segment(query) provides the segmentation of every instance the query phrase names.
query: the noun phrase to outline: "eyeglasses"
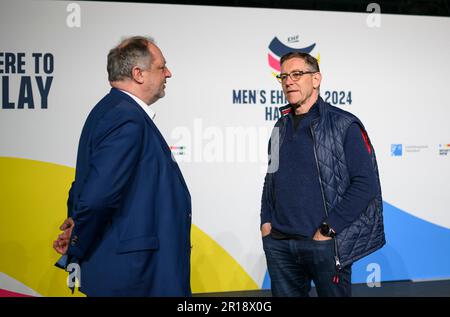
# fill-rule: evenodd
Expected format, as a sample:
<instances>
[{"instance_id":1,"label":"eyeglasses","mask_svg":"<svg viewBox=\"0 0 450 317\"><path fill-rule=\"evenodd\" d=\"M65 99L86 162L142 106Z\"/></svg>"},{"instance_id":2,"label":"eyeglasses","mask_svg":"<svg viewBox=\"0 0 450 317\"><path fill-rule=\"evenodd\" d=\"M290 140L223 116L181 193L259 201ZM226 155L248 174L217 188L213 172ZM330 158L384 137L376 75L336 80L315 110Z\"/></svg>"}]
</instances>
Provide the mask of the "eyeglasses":
<instances>
[{"instance_id":1,"label":"eyeglasses","mask_svg":"<svg viewBox=\"0 0 450 317\"><path fill-rule=\"evenodd\" d=\"M306 74L310 74L317 73L317 71L293 71L290 73L282 73L276 76L277 80L281 83L285 82L286 81L288 76L290 77L292 81L298 81L301 77L302 76Z\"/></svg>"}]
</instances>

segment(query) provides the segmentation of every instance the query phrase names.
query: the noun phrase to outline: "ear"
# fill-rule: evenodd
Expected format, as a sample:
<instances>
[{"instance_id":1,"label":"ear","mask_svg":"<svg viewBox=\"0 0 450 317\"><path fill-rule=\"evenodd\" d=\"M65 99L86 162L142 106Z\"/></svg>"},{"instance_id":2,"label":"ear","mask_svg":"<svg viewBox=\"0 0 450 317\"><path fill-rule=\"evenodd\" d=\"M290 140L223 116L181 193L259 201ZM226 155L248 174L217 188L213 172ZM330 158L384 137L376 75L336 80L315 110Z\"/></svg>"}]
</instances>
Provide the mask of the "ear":
<instances>
[{"instance_id":1,"label":"ear","mask_svg":"<svg viewBox=\"0 0 450 317\"><path fill-rule=\"evenodd\" d=\"M313 74L313 87L314 89L318 89L320 86L322 78L322 76L320 72Z\"/></svg>"},{"instance_id":2,"label":"ear","mask_svg":"<svg viewBox=\"0 0 450 317\"><path fill-rule=\"evenodd\" d=\"M144 79L142 71L139 67L135 66L132 70L132 76L133 80L140 84L142 84L144 81Z\"/></svg>"}]
</instances>

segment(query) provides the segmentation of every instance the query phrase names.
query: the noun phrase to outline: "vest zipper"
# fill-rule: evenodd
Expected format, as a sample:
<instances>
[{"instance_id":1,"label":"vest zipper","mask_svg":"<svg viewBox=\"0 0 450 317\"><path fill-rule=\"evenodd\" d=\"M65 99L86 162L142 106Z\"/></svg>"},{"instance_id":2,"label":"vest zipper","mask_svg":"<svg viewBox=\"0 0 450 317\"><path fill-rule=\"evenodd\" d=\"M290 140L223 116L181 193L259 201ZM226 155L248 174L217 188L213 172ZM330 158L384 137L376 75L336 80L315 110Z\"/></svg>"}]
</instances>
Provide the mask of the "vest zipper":
<instances>
[{"instance_id":1,"label":"vest zipper","mask_svg":"<svg viewBox=\"0 0 450 317\"><path fill-rule=\"evenodd\" d=\"M310 130L312 135L313 141L313 145L314 153L319 180L321 191L324 207L326 217L328 218L328 212L324 195L322 181L317 157L316 148L315 144L316 145L314 132L311 123L310 128ZM335 261L335 265L338 272L341 270L341 266L338 251L338 246L336 236L332 239L334 240L334 244L335 256L334 255Z\"/></svg>"}]
</instances>

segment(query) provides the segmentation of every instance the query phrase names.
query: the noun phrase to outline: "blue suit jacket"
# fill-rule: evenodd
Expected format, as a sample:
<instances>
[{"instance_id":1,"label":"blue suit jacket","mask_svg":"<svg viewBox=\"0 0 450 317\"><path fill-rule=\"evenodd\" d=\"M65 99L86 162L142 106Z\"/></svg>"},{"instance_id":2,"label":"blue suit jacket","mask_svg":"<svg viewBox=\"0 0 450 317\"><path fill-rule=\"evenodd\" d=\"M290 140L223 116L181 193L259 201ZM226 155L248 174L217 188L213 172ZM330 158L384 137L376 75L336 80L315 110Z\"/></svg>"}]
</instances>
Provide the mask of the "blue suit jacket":
<instances>
[{"instance_id":1,"label":"blue suit jacket","mask_svg":"<svg viewBox=\"0 0 450 317\"><path fill-rule=\"evenodd\" d=\"M80 138L76 168L76 176L69 193L68 212L75 222L67 255L81 264L81 291L90 296L190 296L190 247L191 203L190 194L177 164L173 159L169 147L153 122L133 99L119 90L113 88L93 109L87 119Z\"/></svg>"}]
</instances>

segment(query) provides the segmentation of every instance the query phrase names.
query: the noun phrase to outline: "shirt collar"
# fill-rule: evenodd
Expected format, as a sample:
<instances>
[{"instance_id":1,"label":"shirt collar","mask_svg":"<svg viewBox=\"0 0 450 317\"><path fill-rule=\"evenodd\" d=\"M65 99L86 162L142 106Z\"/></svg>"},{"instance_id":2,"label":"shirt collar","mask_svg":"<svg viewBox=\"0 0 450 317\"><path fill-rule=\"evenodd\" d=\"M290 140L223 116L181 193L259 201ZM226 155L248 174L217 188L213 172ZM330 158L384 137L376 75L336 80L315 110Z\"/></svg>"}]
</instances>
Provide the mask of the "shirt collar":
<instances>
[{"instance_id":1,"label":"shirt collar","mask_svg":"<svg viewBox=\"0 0 450 317\"><path fill-rule=\"evenodd\" d=\"M144 110L149 117L150 119L154 120L154 119L156 115L149 105L148 105L143 101L139 98L132 94L124 90L119 89L119 90L128 95Z\"/></svg>"},{"instance_id":2,"label":"shirt collar","mask_svg":"<svg viewBox=\"0 0 450 317\"><path fill-rule=\"evenodd\" d=\"M290 104L287 104L287 105L279 107L279 111L280 111L282 117L292 114L292 116L295 116L295 111L294 107ZM318 108L319 108L319 103L323 101L320 95L319 95L316 101L310 109L310 112L313 107ZM314 109L313 109L314 111L316 110ZM321 112L319 111L318 111L319 113Z\"/></svg>"}]
</instances>

